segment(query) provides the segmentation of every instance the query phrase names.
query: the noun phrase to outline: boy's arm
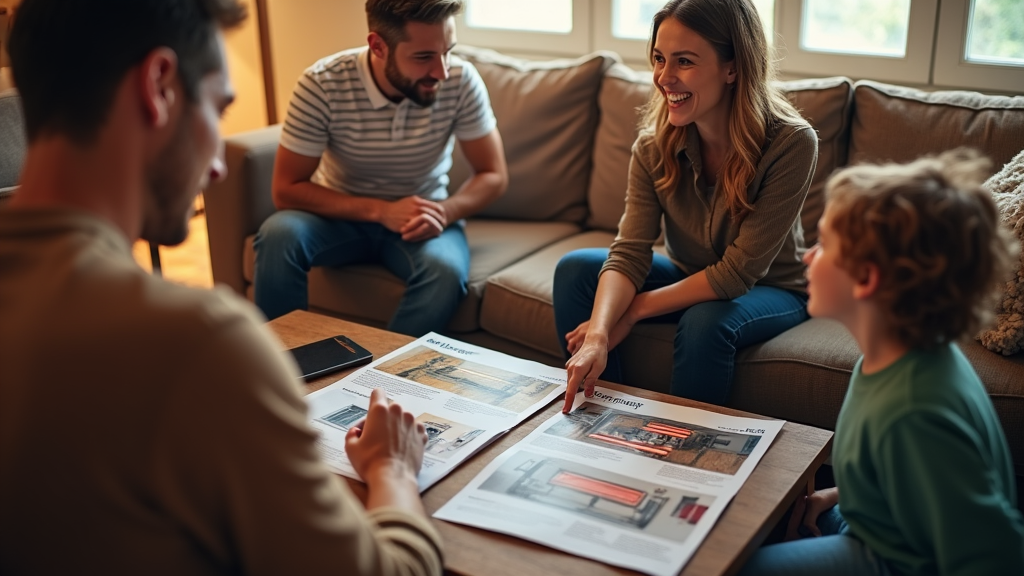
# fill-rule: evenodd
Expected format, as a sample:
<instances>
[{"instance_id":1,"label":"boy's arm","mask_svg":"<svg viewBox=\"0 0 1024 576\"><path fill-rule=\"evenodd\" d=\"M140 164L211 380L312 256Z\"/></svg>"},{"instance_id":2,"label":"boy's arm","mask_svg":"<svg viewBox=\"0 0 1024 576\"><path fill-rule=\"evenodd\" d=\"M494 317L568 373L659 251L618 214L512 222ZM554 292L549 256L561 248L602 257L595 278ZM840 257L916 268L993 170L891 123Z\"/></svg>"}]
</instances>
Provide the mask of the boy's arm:
<instances>
[{"instance_id":1,"label":"boy's arm","mask_svg":"<svg viewBox=\"0 0 1024 576\"><path fill-rule=\"evenodd\" d=\"M879 478L898 527L913 549L936 558L938 574L966 576L1024 574L1024 518L1007 496L1013 488L1004 486L1003 476L985 456L986 450L976 431L954 414L933 410L908 414L891 427L879 443Z\"/></svg>"}]
</instances>

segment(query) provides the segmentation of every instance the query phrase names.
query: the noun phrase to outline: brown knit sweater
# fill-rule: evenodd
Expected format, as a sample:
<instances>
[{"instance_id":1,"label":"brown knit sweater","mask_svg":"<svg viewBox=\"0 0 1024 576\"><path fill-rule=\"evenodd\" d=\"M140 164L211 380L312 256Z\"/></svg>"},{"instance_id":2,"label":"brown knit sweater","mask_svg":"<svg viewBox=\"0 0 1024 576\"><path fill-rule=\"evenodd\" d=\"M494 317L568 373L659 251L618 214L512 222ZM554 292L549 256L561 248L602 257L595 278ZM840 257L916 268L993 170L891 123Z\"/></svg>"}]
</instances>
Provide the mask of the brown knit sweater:
<instances>
[{"instance_id":1,"label":"brown knit sweater","mask_svg":"<svg viewBox=\"0 0 1024 576\"><path fill-rule=\"evenodd\" d=\"M625 211L620 222L618 234L602 271L615 270L627 275L639 291L651 267L653 245L660 233L663 216L667 252L672 261L688 276L705 269L711 285L720 299L732 299L744 294L756 284L805 291L803 232L799 216L817 164L817 136L808 124L778 126L769 137L746 197L755 209L738 224L731 218L725 196L719 189L710 190L703 179L699 137L695 125L688 128L687 137L677 157L683 171L675 190L657 190L654 184L663 174L655 168L659 153L651 134L642 134L633 146Z\"/></svg>"}]
</instances>

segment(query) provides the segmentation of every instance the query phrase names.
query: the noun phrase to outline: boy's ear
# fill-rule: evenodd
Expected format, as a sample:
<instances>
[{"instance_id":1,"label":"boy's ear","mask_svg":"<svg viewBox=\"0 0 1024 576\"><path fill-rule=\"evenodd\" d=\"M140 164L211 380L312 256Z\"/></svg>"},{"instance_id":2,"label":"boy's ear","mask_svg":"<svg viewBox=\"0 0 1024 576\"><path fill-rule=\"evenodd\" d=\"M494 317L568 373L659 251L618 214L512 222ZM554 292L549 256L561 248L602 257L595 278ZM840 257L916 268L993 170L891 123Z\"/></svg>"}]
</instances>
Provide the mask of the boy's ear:
<instances>
[{"instance_id":1,"label":"boy's ear","mask_svg":"<svg viewBox=\"0 0 1024 576\"><path fill-rule=\"evenodd\" d=\"M853 293L854 297L859 300L866 300L871 298L877 291L880 281L880 274L878 266L872 263L865 263L861 265L856 278Z\"/></svg>"}]
</instances>

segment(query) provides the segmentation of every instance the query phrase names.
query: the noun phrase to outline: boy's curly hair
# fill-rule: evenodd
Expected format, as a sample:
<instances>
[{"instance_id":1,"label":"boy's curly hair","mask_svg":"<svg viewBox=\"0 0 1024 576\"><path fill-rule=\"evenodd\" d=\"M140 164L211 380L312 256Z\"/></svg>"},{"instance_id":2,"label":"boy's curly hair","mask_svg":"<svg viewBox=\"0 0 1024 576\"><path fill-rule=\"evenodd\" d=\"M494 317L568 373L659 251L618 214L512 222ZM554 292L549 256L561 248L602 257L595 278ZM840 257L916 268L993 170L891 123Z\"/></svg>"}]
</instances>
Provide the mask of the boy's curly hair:
<instances>
[{"instance_id":1,"label":"boy's curly hair","mask_svg":"<svg viewBox=\"0 0 1024 576\"><path fill-rule=\"evenodd\" d=\"M860 165L846 168L831 178L826 187L829 223L839 240L841 266L856 278L867 262L879 268L879 285L873 299L886 314L897 337L910 347L932 347L977 331L991 319L998 286L1012 268L1018 250L1008 231L1001 227L997 209L989 193L980 186L990 169L990 161L975 151L962 148L933 157L922 158L908 164Z\"/></svg>"}]
</instances>

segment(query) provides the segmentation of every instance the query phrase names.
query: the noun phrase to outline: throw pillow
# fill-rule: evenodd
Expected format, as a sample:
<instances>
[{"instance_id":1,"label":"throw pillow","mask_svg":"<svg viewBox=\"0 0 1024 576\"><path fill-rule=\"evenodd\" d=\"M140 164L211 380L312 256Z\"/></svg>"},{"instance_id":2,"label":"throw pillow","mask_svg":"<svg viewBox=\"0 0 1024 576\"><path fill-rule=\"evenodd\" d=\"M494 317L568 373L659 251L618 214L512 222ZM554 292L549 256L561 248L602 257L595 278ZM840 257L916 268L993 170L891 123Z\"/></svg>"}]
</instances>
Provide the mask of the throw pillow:
<instances>
[{"instance_id":1,"label":"throw pillow","mask_svg":"<svg viewBox=\"0 0 1024 576\"><path fill-rule=\"evenodd\" d=\"M1024 351L1024 152L1023 150L983 185L992 193L1001 214L1003 224L1009 228L1021 244L1022 252L1014 276L1006 282L1002 296L996 310L996 327L979 334L978 339L988 349L1008 356Z\"/></svg>"}]
</instances>

